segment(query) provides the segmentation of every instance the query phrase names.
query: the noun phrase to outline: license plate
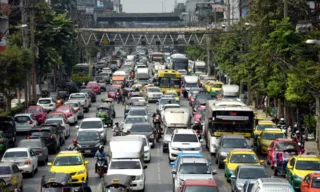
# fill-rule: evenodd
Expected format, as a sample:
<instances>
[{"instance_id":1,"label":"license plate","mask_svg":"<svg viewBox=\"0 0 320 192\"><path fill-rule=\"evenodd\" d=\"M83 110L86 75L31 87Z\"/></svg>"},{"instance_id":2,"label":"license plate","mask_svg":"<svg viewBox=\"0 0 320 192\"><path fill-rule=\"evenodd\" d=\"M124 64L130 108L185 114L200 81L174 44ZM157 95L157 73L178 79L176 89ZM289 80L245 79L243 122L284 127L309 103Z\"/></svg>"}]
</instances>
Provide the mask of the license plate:
<instances>
[{"instance_id":1,"label":"license plate","mask_svg":"<svg viewBox=\"0 0 320 192\"><path fill-rule=\"evenodd\" d=\"M91 150L85 150L85 153L91 153Z\"/></svg>"}]
</instances>

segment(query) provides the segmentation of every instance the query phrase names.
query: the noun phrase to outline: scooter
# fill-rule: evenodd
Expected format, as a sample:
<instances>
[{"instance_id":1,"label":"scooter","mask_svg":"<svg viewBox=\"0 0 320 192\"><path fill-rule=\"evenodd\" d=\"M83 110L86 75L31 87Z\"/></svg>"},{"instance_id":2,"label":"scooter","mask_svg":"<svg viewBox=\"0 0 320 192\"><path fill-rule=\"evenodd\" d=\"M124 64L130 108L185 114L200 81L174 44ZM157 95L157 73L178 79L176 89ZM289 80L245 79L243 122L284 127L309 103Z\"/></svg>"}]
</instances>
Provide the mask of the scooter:
<instances>
[{"instance_id":1,"label":"scooter","mask_svg":"<svg viewBox=\"0 0 320 192\"><path fill-rule=\"evenodd\" d=\"M123 136L123 131L117 129L113 131L113 136Z\"/></svg>"},{"instance_id":2,"label":"scooter","mask_svg":"<svg viewBox=\"0 0 320 192\"><path fill-rule=\"evenodd\" d=\"M156 141L157 142L159 143L161 138L161 129L159 128L154 128L154 132Z\"/></svg>"},{"instance_id":3,"label":"scooter","mask_svg":"<svg viewBox=\"0 0 320 192\"><path fill-rule=\"evenodd\" d=\"M116 98L118 105L120 102L120 94L118 93L116 93Z\"/></svg>"},{"instance_id":4,"label":"scooter","mask_svg":"<svg viewBox=\"0 0 320 192\"><path fill-rule=\"evenodd\" d=\"M100 157L98 158L97 159L97 163L96 161L97 165L97 172L96 172L99 176L101 179L107 172L107 165L105 165L105 159Z\"/></svg>"}]
</instances>

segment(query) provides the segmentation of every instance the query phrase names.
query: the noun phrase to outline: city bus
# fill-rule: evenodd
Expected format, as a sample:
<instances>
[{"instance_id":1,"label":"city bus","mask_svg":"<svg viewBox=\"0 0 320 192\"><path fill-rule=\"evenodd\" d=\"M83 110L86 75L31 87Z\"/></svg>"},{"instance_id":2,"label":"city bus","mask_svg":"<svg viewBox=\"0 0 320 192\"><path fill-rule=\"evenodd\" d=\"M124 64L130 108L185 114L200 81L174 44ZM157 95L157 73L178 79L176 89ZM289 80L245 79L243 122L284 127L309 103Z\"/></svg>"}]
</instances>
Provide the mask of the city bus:
<instances>
[{"instance_id":1,"label":"city bus","mask_svg":"<svg viewBox=\"0 0 320 192\"><path fill-rule=\"evenodd\" d=\"M206 102L206 113L203 133L206 140L206 145L211 154L216 154L216 147L218 146L219 138L223 135L241 135L245 137L249 145L253 145L253 140L254 118L254 111L243 103L242 102L230 99L224 99L220 100L210 100Z\"/></svg>"},{"instance_id":2,"label":"city bus","mask_svg":"<svg viewBox=\"0 0 320 192\"><path fill-rule=\"evenodd\" d=\"M175 54L171 55L170 59L169 68L173 70L186 70L188 74L190 73L188 67L189 69L189 61L187 57L185 55L177 53L178 54Z\"/></svg>"},{"instance_id":3,"label":"city bus","mask_svg":"<svg viewBox=\"0 0 320 192\"><path fill-rule=\"evenodd\" d=\"M93 67L93 65L86 63L80 63L73 66L72 71L72 81L73 81L79 85L83 83L83 82L86 83L92 80L94 72Z\"/></svg>"},{"instance_id":4,"label":"city bus","mask_svg":"<svg viewBox=\"0 0 320 192\"><path fill-rule=\"evenodd\" d=\"M180 96L181 80L181 75L179 72L172 70L159 70L158 73L158 82L159 86L164 94L167 90L172 90L176 91Z\"/></svg>"},{"instance_id":5,"label":"city bus","mask_svg":"<svg viewBox=\"0 0 320 192\"><path fill-rule=\"evenodd\" d=\"M154 54L153 52L151 56L151 60L153 64L154 65L163 65L165 60L164 55L163 53L159 52L154 52Z\"/></svg>"}]
</instances>

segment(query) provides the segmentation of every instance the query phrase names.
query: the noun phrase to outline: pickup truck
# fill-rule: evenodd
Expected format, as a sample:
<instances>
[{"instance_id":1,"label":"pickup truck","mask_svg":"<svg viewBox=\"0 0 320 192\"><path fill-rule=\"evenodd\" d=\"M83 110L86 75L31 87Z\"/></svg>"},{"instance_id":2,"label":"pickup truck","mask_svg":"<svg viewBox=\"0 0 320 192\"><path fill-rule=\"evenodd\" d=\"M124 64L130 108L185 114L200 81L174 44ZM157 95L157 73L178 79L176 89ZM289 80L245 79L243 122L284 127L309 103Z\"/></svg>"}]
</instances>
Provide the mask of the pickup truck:
<instances>
[{"instance_id":1,"label":"pickup truck","mask_svg":"<svg viewBox=\"0 0 320 192\"><path fill-rule=\"evenodd\" d=\"M74 94L70 94L69 99L69 100L74 101L76 101L80 103L80 104L83 108L85 112L88 112L89 110L90 105L91 107L91 99L87 93L72 93Z\"/></svg>"}]
</instances>

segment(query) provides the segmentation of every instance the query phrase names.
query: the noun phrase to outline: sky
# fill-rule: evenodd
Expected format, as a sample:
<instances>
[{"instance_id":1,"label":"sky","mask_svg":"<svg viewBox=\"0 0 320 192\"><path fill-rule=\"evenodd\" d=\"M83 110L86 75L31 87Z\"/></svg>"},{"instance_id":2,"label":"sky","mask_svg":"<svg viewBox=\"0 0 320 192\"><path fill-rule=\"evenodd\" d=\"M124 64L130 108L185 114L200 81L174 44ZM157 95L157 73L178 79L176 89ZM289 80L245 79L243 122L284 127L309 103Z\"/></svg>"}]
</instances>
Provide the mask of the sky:
<instances>
[{"instance_id":1,"label":"sky","mask_svg":"<svg viewBox=\"0 0 320 192\"><path fill-rule=\"evenodd\" d=\"M163 3L163 12L172 12L174 9L174 1L176 0L120 0L123 6L123 11L127 13L161 13L162 11L162 1ZM178 0L178 4L179 3L185 2L185 0Z\"/></svg>"}]
</instances>

